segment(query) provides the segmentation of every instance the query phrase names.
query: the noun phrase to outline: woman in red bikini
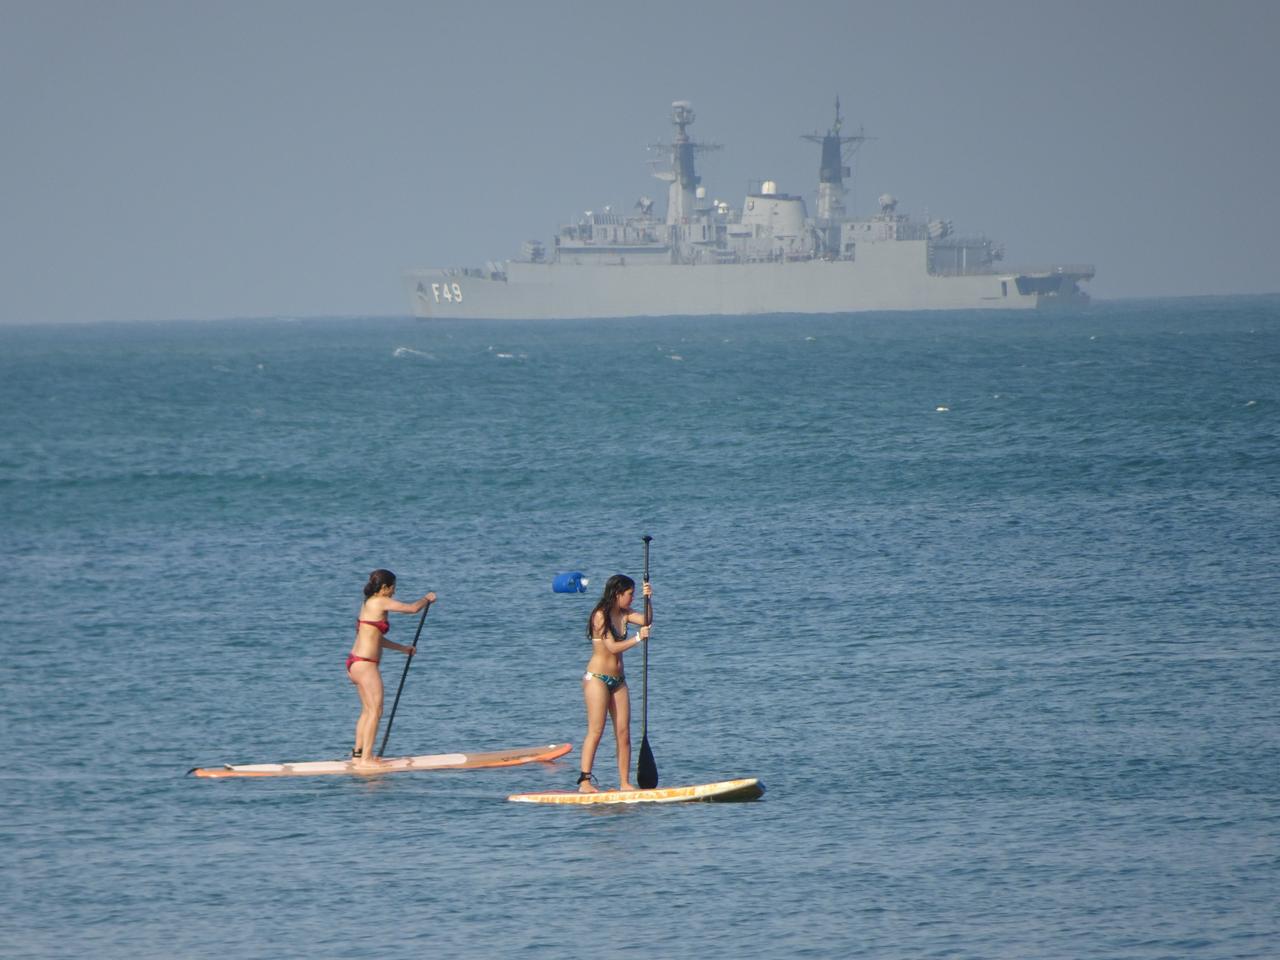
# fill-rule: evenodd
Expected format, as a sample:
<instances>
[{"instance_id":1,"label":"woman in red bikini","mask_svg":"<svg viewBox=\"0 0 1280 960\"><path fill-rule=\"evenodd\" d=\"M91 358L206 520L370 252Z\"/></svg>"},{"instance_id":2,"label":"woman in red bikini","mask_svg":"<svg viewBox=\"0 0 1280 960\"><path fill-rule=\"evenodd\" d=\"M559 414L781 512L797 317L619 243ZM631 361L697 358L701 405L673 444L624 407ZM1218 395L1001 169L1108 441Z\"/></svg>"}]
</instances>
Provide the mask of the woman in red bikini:
<instances>
[{"instance_id":1,"label":"woman in red bikini","mask_svg":"<svg viewBox=\"0 0 1280 960\"><path fill-rule=\"evenodd\" d=\"M650 629L645 614L631 610L635 589L634 580L618 573L606 582L602 596L588 617L587 636L591 642L592 652L582 679L582 685L588 724L581 751L581 767L577 782L578 791L584 793L598 792L592 772L595 754L603 734L606 716L612 719L616 743L616 752L621 790L635 790L630 780L629 694L623 669L622 654L648 640ZM628 637L628 624L639 626L638 633ZM643 594L647 599L652 596L650 584L644 583Z\"/></svg>"},{"instance_id":2,"label":"woman in red bikini","mask_svg":"<svg viewBox=\"0 0 1280 960\"><path fill-rule=\"evenodd\" d=\"M357 687L362 709L356 724L353 758L358 765L375 765L381 761L375 754L374 743L383 707L383 687L379 667L380 653L383 648L396 650L410 656L414 654L414 648L390 641L385 637L390 625L387 618L389 612L416 614L437 598L430 592L413 603L403 603L393 599L396 587L396 575L385 568L372 571L363 591L365 599L358 616L355 640L346 662L348 676Z\"/></svg>"}]
</instances>

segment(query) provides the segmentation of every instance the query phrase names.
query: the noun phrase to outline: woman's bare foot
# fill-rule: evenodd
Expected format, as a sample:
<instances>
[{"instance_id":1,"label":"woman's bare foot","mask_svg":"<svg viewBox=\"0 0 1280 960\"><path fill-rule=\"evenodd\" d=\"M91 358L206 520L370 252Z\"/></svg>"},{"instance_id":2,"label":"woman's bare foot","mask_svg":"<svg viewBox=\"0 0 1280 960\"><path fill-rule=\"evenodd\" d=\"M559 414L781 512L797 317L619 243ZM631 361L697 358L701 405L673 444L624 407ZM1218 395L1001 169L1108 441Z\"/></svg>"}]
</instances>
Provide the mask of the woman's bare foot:
<instances>
[{"instance_id":1,"label":"woman's bare foot","mask_svg":"<svg viewBox=\"0 0 1280 960\"><path fill-rule=\"evenodd\" d=\"M586 794L598 793L599 791L592 781L590 774L580 776L578 784L578 792Z\"/></svg>"},{"instance_id":2,"label":"woman's bare foot","mask_svg":"<svg viewBox=\"0 0 1280 960\"><path fill-rule=\"evenodd\" d=\"M621 791L634 791L638 789L632 784L628 782L624 782L617 788Z\"/></svg>"}]
</instances>

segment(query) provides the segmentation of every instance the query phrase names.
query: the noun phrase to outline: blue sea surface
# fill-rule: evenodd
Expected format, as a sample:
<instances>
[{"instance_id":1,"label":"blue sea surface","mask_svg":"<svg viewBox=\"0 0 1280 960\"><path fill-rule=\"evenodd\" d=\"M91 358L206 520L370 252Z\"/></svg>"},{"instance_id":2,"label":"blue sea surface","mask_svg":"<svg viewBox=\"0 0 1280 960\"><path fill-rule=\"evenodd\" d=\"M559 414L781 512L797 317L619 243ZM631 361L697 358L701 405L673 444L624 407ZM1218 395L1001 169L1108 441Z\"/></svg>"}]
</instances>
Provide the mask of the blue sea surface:
<instances>
[{"instance_id":1,"label":"blue sea surface","mask_svg":"<svg viewBox=\"0 0 1280 960\"><path fill-rule=\"evenodd\" d=\"M0 955L8 957L486 957L1277 958L1280 942L1280 297L1117 302L1050 312L474 323L362 318L0 328L0 601L7 612L1 686ZM509 804L508 793L573 786L578 751L551 765L384 776L212 781L185 776L193 765L341 758L350 748L358 701L343 669L365 578L377 566L397 572L403 599L437 591L387 745L389 754L473 751L582 739L586 614L610 573L641 574L643 534L650 534L655 623L648 661L649 738L664 786L756 775L769 789L758 803L581 809ZM591 578L586 595L553 594L552 576L573 569ZM608 730L595 769L604 786L617 782ZM404 660L389 651L382 667L390 701ZM644 684L639 656L626 663L636 707ZM390 638L410 641L417 618L396 617Z\"/></svg>"}]
</instances>

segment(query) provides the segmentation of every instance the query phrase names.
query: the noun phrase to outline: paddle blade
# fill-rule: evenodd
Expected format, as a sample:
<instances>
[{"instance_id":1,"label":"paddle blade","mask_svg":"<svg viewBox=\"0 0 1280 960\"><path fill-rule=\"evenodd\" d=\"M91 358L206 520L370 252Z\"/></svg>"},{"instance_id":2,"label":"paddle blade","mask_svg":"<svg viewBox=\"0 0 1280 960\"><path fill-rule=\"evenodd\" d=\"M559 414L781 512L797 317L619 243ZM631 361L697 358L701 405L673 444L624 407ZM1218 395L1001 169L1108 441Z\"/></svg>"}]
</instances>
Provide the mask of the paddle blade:
<instances>
[{"instance_id":1,"label":"paddle blade","mask_svg":"<svg viewBox=\"0 0 1280 960\"><path fill-rule=\"evenodd\" d=\"M659 778L655 760L646 735L642 740L637 767L637 784L642 789L653 789L657 787Z\"/></svg>"}]
</instances>

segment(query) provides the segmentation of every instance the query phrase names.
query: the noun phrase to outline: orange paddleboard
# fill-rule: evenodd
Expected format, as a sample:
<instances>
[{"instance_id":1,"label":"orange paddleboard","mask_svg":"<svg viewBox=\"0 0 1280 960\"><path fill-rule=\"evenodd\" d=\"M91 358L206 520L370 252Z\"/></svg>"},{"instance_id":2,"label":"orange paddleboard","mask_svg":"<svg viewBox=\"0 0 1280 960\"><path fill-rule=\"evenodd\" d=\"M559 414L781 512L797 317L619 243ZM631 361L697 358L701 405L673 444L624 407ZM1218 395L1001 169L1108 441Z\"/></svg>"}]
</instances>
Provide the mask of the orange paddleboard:
<instances>
[{"instance_id":1,"label":"orange paddleboard","mask_svg":"<svg viewBox=\"0 0 1280 960\"><path fill-rule=\"evenodd\" d=\"M378 775L395 772L492 768L553 760L570 752L572 744L563 743L478 753L458 753L388 758L375 768L357 767L353 761L345 760L233 765L191 769L189 773L202 778L274 777L325 775Z\"/></svg>"},{"instance_id":2,"label":"orange paddleboard","mask_svg":"<svg viewBox=\"0 0 1280 960\"><path fill-rule=\"evenodd\" d=\"M649 803L672 803L698 801L707 802L727 802L757 800L765 791L764 785L755 777L713 783L683 786L661 787L649 790L618 791L603 791L595 793L582 793L564 790L509 795L508 800L515 802L568 805L626 804Z\"/></svg>"}]
</instances>

